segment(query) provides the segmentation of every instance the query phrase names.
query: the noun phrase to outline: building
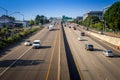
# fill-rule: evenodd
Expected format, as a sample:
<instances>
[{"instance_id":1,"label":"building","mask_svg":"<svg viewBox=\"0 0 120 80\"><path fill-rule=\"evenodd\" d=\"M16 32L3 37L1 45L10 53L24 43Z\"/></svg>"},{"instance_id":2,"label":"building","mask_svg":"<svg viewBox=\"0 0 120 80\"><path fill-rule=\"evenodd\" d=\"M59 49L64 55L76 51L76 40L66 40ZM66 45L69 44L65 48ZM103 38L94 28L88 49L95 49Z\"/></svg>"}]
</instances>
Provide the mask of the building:
<instances>
[{"instance_id":1,"label":"building","mask_svg":"<svg viewBox=\"0 0 120 80\"><path fill-rule=\"evenodd\" d=\"M4 15L3 14L0 18L0 23L9 23L14 22L14 20L8 16Z\"/></svg>"},{"instance_id":2,"label":"building","mask_svg":"<svg viewBox=\"0 0 120 80\"><path fill-rule=\"evenodd\" d=\"M0 28L2 28L5 24L7 26L15 22L14 21L14 20L8 16L4 15L3 14L0 18Z\"/></svg>"},{"instance_id":3,"label":"building","mask_svg":"<svg viewBox=\"0 0 120 80\"><path fill-rule=\"evenodd\" d=\"M103 11L89 11L89 12L83 15L83 20L84 20L89 16L96 16L100 18L98 19L102 19Z\"/></svg>"},{"instance_id":4,"label":"building","mask_svg":"<svg viewBox=\"0 0 120 80\"><path fill-rule=\"evenodd\" d=\"M19 27L24 27L24 28L29 26L29 21L15 21L14 25L15 23L15 28L16 26Z\"/></svg>"}]
</instances>

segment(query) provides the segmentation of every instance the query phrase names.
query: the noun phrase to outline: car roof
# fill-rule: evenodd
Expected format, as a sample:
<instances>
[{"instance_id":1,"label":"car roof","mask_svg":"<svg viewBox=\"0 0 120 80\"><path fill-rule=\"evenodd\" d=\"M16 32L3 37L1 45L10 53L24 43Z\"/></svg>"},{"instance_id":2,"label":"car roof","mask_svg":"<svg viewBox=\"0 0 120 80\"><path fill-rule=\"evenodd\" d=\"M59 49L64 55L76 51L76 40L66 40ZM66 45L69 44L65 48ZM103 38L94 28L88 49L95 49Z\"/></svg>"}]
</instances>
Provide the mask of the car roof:
<instances>
[{"instance_id":1,"label":"car roof","mask_svg":"<svg viewBox=\"0 0 120 80\"><path fill-rule=\"evenodd\" d=\"M85 44L88 45L93 45L91 44Z\"/></svg>"},{"instance_id":2,"label":"car roof","mask_svg":"<svg viewBox=\"0 0 120 80\"><path fill-rule=\"evenodd\" d=\"M40 40L34 40L34 42L40 42Z\"/></svg>"}]
</instances>

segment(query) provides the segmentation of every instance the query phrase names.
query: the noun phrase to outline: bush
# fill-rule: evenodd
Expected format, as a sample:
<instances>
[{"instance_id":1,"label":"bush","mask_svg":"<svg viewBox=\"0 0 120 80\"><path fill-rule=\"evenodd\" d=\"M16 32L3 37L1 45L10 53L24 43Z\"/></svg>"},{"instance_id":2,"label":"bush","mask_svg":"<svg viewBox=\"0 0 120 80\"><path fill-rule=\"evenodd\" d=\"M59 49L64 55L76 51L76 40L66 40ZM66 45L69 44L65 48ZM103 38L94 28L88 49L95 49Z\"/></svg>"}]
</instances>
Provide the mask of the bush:
<instances>
[{"instance_id":1,"label":"bush","mask_svg":"<svg viewBox=\"0 0 120 80\"><path fill-rule=\"evenodd\" d=\"M20 34L19 33L12 36L14 42L15 41L20 39Z\"/></svg>"},{"instance_id":2,"label":"bush","mask_svg":"<svg viewBox=\"0 0 120 80\"><path fill-rule=\"evenodd\" d=\"M9 37L2 40L0 40L0 49L2 49L11 44L11 43L15 43L14 42L19 40L23 37L30 34L31 33L32 33L38 30L40 28L31 28L33 29L28 29L24 30L19 33L13 35Z\"/></svg>"},{"instance_id":3,"label":"bush","mask_svg":"<svg viewBox=\"0 0 120 80\"><path fill-rule=\"evenodd\" d=\"M7 40L7 41L9 44L13 42L14 41L12 37L8 37Z\"/></svg>"},{"instance_id":4,"label":"bush","mask_svg":"<svg viewBox=\"0 0 120 80\"><path fill-rule=\"evenodd\" d=\"M3 41L0 41L0 49L2 49L6 47L7 46L7 42L6 44L5 40L1 40Z\"/></svg>"},{"instance_id":5,"label":"bush","mask_svg":"<svg viewBox=\"0 0 120 80\"><path fill-rule=\"evenodd\" d=\"M32 33L38 30L40 28L32 28L30 31L30 33Z\"/></svg>"}]
</instances>

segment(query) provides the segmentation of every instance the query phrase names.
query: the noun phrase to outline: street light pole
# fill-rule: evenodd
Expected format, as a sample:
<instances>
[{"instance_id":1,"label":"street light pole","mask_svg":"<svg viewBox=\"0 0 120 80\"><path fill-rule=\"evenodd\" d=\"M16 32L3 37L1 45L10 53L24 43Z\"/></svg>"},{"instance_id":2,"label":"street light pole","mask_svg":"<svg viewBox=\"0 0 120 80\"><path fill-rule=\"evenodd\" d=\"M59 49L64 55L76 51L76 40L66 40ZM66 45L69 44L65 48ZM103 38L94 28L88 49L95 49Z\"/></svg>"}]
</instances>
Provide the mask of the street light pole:
<instances>
[{"instance_id":1,"label":"street light pole","mask_svg":"<svg viewBox=\"0 0 120 80\"><path fill-rule=\"evenodd\" d=\"M19 12L14 12L11 14L10 15L17 13L20 14L23 18L23 22L24 20L24 14L22 14Z\"/></svg>"},{"instance_id":2,"label":"street light pole","mask_svg":"<svg viewBox=\"0 0 120 80\"><path fill-rule=\"evenodd\" d=\"M2 9L6 12L6 17L8 14L8 10L2 7L0 7Z\"/></svg>"},{"instance_id":3,"label":"street light pole","mask_svg":"<svg viewBox=\"0 0 120 80\"><path fill-rule=\"evenodd\" d=\"M23 16L23 22L24 20L24 14L19 13Z\"/></svg>"},{"instance_id":4,"label":"street light pole","mask_svg":"<svg viewBox=\"0 0 120 80\"><path fill-rule=\"evenodd\" d=\"M2 7L0 7L2 9L6 12L6 15L4 15L4 27L5 25L5 16L9 15L8 14L8 10Z\"/></svg>"}]
</instances>

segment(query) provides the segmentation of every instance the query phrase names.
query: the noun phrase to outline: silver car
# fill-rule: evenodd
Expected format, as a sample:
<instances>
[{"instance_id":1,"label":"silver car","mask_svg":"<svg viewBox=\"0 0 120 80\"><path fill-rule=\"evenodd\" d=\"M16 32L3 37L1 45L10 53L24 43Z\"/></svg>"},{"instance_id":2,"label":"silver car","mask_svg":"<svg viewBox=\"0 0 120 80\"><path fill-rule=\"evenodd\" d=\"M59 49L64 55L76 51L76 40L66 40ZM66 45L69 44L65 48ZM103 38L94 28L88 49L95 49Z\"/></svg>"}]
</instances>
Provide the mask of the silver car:
<instances>
[{"instance_id":1,"label":"silver car","mask_svg":"<svg viewBox=\"0 0 120 80\"><path fill-rule=\"evenodd\" d=\"M109 56L114 56L112 50L107 50L103 51L103 54L106 56L111 57Z\"/></svg>"}]
</instances>

